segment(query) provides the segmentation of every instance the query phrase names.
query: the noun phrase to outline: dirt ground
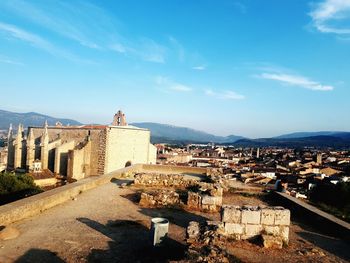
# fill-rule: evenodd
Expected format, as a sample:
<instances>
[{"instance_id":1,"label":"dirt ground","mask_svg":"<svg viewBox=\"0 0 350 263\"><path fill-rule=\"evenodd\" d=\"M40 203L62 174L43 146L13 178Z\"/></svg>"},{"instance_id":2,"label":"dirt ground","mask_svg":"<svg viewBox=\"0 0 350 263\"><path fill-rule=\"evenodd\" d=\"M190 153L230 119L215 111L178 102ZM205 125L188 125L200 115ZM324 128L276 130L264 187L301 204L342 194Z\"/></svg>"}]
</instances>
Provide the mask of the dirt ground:
<instances>
[{"instance_id":1,"label":"dirt ground","mask_svg":"<svg viewBox=\"0 0 350 263\"><path fill-rule=\"evenodd\" d=\"M11 225L20 231L20 236L16 239L5 241L0 241L0 262L112 262L183 262L186 247L185 240L185 233L187 225L191 221L219 220L219 214L209 214L173 209L158 209L142 208L137 205L135 193L138 189L133 187L119 188L120 181L115 181L83 193L75 199L46 211L39 215ZM259 245L243 241L230 243L228 252L245 262L350 262L350 244L338 239L323 235L308 227L299 223L293 222L291 226L290 237L290 246L281 250L274 250L264 249ZM153 249L150 244L150 218L159 216L164 217L170 220L169 233L169 238L165 247L161 249ZM253 205L264 203L264 199L257 195L251 195L235 193L225 195L224 203L240 205L249 204Z\"/></svg>"}]
</instances>

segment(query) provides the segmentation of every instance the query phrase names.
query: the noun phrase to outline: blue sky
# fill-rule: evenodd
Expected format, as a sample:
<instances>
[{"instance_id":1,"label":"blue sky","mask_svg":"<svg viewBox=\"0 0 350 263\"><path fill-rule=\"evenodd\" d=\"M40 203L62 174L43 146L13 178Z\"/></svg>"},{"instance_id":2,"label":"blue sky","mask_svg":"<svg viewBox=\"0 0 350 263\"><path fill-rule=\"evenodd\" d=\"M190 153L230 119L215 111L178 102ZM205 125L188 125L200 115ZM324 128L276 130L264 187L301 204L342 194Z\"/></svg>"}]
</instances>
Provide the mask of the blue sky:
<instances>
[{"instance_id":1,"label":"blue sky","mask_svg":"<svg viewBox=\"0 0 350 263\"><path fill-rule=\"evenodd\" d=\"M350 0L323 0L319 1L293 0L270 0L192 1L184 0L164 1L160 0L140 1L41 1L1 0L0 5L0 89L1 109L22 112L34 111L58 117L73 118L85 123L109 123L117 109L123 109L129 122L149 121L190 127L221 135L233 134L254 137L272 136L295 131L350 130L349 100L350 96Z\"/></svg>"}]
</instances>

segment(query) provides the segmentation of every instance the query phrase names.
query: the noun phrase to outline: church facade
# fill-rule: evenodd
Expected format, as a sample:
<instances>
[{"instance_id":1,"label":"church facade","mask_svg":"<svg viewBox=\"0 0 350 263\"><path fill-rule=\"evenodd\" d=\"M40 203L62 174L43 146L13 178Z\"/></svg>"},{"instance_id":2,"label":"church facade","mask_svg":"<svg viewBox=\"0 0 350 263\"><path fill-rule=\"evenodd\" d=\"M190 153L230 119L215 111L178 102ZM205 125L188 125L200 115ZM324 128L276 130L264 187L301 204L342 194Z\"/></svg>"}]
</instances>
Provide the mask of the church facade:
<instances>
[{"instance_id":1,"label":"church facade","mask_svg":"<svg viewBox=\"0 0 350 263\"><path fill-rule=\"evenodd\" d=\"M150 131L132 126L127 125L125 115L120 111L115 115L112 125L93 125L71 126L64 126L58 123L54 126L48 126L46 122L43 127L28 127L26 134L22 125L19 125L16 135L13 135L12 127L10 127L8 135L8 143L7 170L24 170L31 173L38 173L42 171L48 170L58 175L77 180L91 176L105 174L124 167L137 163L152 164L156 164L156 148L150 142Z\"/></svg>"}]
</instances>

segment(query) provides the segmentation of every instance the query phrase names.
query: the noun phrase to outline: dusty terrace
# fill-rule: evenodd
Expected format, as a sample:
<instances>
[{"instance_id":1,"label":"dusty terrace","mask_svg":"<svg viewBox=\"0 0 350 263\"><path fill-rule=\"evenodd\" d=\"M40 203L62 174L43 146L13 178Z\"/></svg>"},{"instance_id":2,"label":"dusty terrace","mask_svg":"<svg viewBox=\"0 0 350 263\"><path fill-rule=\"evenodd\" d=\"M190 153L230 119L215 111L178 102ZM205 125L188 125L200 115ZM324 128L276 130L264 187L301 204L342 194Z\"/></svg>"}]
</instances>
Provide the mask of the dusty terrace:
<instances>
[{"instance_id":1,"label":"dusty terrace","mask_svg":"<svg viewBox=\"0 0 350 263\"><path fill-rule=\"evenodd\" d=\"M0 242L0 262L169 262L195 262L187 257L186 250L186 229L190 221L204 222L208 220L220 220L219 212L207 213L176 208L163 208L141 207L138 203L141 192L150 191L146 186L128 185L131 179L116 178L105 184L80 194L71 200L56 206L37 215L14 223L10 225L21 233L17 238ZM281 249L266 249L260 243L245 241L232 241L227 244L227 251L231 256L231 262L348 262L350 258L350 245L344 241L321 233L309 226L292 215L289 246ZM246 205L269 205L269 199L260 189L248 188L243 184L236 182L233 188L223 194L223 204ZM168 240L165 247L153 250L149 243L151 218L160 216L169 219L170 223ZM186 177L187 181L194 177Z\"/></svg>"}]
</instances>

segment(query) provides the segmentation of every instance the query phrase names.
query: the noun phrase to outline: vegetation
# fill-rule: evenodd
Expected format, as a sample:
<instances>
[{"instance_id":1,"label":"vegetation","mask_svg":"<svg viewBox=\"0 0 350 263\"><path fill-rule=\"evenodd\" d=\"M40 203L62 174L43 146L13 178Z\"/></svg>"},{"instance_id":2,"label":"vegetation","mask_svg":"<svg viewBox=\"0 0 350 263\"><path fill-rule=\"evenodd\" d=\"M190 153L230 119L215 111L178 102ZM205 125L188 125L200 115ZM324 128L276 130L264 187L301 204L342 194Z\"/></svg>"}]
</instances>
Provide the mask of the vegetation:
<instances>
[{"instance_id":1,"label":"vegetation","mask_svg":"<svg viewBox=\"0 0 350 263\"><path fill-rule=\"evenodd\" d=\"M327 184L319 184L315 187L314 187L310 193L310 201L323 210L332 214L350 223L350 183L343 182L335 185L331 183Z\"/></svg>"},{"instance_id":2,"label":"vegetation","mask_svg":"<svg viewBox=\"0 0 350 263\"><path fill-rule=\"evenodd\" d=\"M40 193L42 190L41 188L35 185L34 180L31 176L24 174L17 174L5 172L5 173L0 174L0 205L8 203L26 197Z\"/></svg>"},{"instance_id":3,"label":"vegetation","mask_svg":"<svg viewBox=\"0 0 350 263\"><path fill-rule=\"evenodd\" d=\"M0 147L4 147L5 145L5 140L4 139L0 139Z\"/></svg>"}]
</instances>

